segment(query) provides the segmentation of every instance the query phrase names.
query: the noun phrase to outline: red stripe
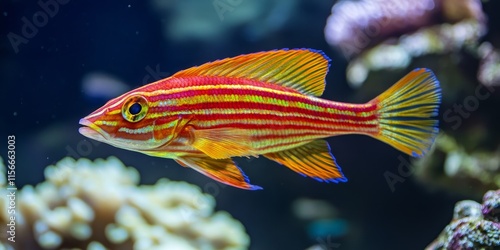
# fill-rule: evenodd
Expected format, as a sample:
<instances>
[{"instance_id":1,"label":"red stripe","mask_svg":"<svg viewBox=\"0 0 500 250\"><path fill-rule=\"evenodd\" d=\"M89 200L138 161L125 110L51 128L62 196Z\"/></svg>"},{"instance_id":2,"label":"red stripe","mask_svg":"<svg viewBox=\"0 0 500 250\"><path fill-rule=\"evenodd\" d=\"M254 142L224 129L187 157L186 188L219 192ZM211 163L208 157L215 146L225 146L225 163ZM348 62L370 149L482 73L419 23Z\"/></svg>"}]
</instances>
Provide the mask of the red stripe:
<instances>
[{"instance_id":1,"label":"red stripe","mask_svg":"<svg viewBox=\"0 0 500 250\"><path fill-rule=\"evenodd\" d=\"M317 102L308 98L308 96L299 97L293 96L283 95L266 91L239 89L221 89L215 86L214 89L200 90L189 90L177 93L169 94L161 94L150 97L150 101L153 102L164 100L170 100L182 98L188 98L203 95L209 95L213 96L222 95L256 96L268 98L274 98L291 102L298 102L314 106L325 108L337 109L341 111L366 112L370 112L376 110L376 105L357 105L334 102ZM263 103L251 102L247 103L255 105ZM241 102L234 102L230 105L234 105ZM184 106L177 106L178 109ZM289 93L294 93L287 89ZM209 104L211 103L203 103L203 105ZM167 107L171 109L176 107Z\"/></svg>"},{"instance_id":2,"label":"red stripe","mask_svg":"<svg viewBox=\"0 0 500 250\"><path fill-rule=\"evenodd\" d=\"M357 112L353 115L335 113L316 111L295 107L288 107L272 104L266 104L251 102L207 102L209 103L190 104L177 106L159 107L150 108L150 113L175 112L184 111L188 114L190 110L211 109L240 109L244 110L253 109L267 110L274 113L280 112L290 114L304 114L310 116L314 116L333 119L340 120L352 120L358 122L370 121L376 119L376 115L372 115L364 117L357 114ZM279 117L278 115L274 115L274 117ZM352 112L352 109L348 110ZM259 114L253 114L256 116Z\"/></svg>"},{"instance_id":3,"label":"red stripe","mask_svg":"<svg viewBox=\"0 0 500 250\"><path fill-rule=\"evenodd\" d=\"M322 127L308 121L300 120L302 122L309 125L288 124L284 125L267 123L257 124L250 124L239 121L235 121L231 123L227 123L214 125L209 127L203 127L203 129L228 128L227 127L250 129L257 129L255 130L264 129L270 129L274 128L279 129L298 129L305 130L309 129L312 130L323 129L326 131L339 131L339 127L351 127L354 129L347 129L344 131L351 131L357 128L378 128L378 124L365 124L367 123L360 124L356 124L345 122L325 123L321 124L326 126ZM197 128L196 127L196 123L192 124ZM226 119L225 117L220 119ZM200 118L196 120L201 120ZM201 127L198 128L202 129Z\"/></svg>"},{"instance_id":4,"label":"red stripe","mask_svg":"<svg viewBox=\"0 0 500 250\"><path fill-rule=\"evenodd\" d=\"M253 136L253 139L257 140L261 140L277 139L290 138L295 137L299 138L299 137L312 136L317 136L318 134L319 133L309 132L301 132L303 133L299 133L281 134L277 134L259 135ZM298 141L302 141L303 140L299 139Z\"/></svg>"},{"instance_id":5,"label":"red stripe","mask_svg":"<svg viewBox=\"0 0 500 250\"><path fill-rule=\"evenodd\" d=\"M221 119L234 121L228 124L217 124L209 128L234 127L249 129L279 129L275 135L264 135L255 137L259 140L296 136L292 134L286 134L288 129L293 130L308 130L313 132L305 132L297 137L312 135L323 135L327 132L345 132L378 130L378 124L367 123L378 119L374 112L377 108L376 104L348 104L329 101L323 102L306 95L300 97L287 95L283 93L273 93L273 91L281 91L289 93L300 93L292 89L275 84L246 79L219 77L210 77L202 76L163 80L154 84L147 85L123 95L125 97L137 91L154 91L160 89L167 90L195 86L229 84L248 86L255 86L269 89L269 91L241 89L229 89L216 86L212 89L204 90L188 90L177 93L152 96L147 97L150 102L165 100L173 100L181 98L194 98L200 95L210 95L216 98L221 95L254 96L301 103L307 105L331 109L332 112L310 110L305 108L297 107L286 107L271 103L260 103L256 101L230 101L201 103L178 106L151 107L148 114L144 120L130 127L138 128L151 123L151 119L156 119L156 126L172 121L173 117L168 115L168 112L181 112L187 114L195 110L208 109L207 114L197 114L190 125L196 126L200 122L216 121ZM267 114L210 114L210 109L242 110L255 109L267 111ZM141 140L151 139L151 134L130 134L122 132L117 132L117 137ZM265 121L286 120L297 124L284 125L272 124ZM151 114L167 112L167 117L149 118ZM115 98L95 112L115 103L122 98ZM263 124L247 124L243 121L258 120ZM269 145L267 148L286 146L286 144ZM330 119L330 121L318 120L313 117L318 117ZM345 111L355 112L355 114L341 114ZM112 133L113 127L104 129ZM279 116L284 113L288 116ZM306 115L312 117L300 117ZM123 124L117 125L129 127ZM120 113L116 116L121 118ZM287 144L298 144L295 142ZM205 100L196 100L202 102ZM365 117L361 116L371 114Z\"/></svg>"},{"instance_id":6,"label":"red stripe","mask_svg":"<svg viewBox=\"0 0 500 250\"><path fill-rule=\"evenodd\" d=\"M299 91L286 87L280 85L276 83L270 83L252 79L245 78L241 78L218 76L194 76L192 77L178 77L169 79L161 83L153 88L143 89L143 91L148 91L148 92L160 89L166 89L184 88L194 86L219 85L247 85L265 88L293 93L300 93Z\"/></svg>"}]
</instances>

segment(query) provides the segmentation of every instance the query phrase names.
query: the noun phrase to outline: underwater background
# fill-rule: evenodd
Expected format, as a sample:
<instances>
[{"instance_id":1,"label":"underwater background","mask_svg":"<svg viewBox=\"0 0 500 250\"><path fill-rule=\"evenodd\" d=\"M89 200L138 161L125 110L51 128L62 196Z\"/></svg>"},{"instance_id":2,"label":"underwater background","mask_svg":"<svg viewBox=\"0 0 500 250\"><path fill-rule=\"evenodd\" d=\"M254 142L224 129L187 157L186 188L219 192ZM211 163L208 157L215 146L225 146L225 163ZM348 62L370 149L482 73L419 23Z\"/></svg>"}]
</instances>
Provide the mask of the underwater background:
<instances>
[{"instance_id":1,"label":"underwater background","mask_svg":"<svg viewBox=\"0 0 500 250\"><path fill-rule=\"evenodd\" d=\"M67 156L77 159L107 159L116 165L132 166L138 171L126 183L102 177L107 171L80 180L78 188L101 187L97 182L120 183L115 186L129 190L138 185L153 185L161 178L193 184L200 188L192 194L201 198L200 190L213 198L209 206L231 215L239 242L232 249L458 249L500 249L500 231L498 224L499 193L486 191L500 189L500 97L500 22L498 1L452 0L386 1L212 0L90 1L61 0L21 1L5 0L0 2L0 80L1 84L0 155L6 164L9 134L15 136L16 171L15 184L21 192L47 180L54 184L54 191L39 195L38 204L53 201L44 210L53 210L66 201L55 200L57 188L84 176L83 172L64 170L64 179L45 169L50 165L98 166L112 163L59 161ZM432 69L441 83L443 97L439 115L441 132L432 151L425 157L417 161L383 143L366 136L352 135L328 138L333 154L349 181L341 184L323 183L299 175L265 158L237 158L237 162L254 183L265 188L260 191L247 191L220 184L190 169L182 167L172 160L152 157L89 140L78 133L78 120L104 104L108 100L124 92L171 75L177 71L207 62L237 55L283 48L310 48L321 50L332 59L323 98L336 101L359 103L369 101L414 68L424 67ZM101 239L97 232L82 238L65 236L42 248L43 237L37 237L37 230L17 223L17 238L25 234L35 239L28 249L85 248L90 238ZM34 211L31 218L24 210L25 222L49 220ZM19 194L17 205L32 204L34 198ZM113 241L102 239L102 245L112 249L130 249L125 246L113 248ZM63 234L61 227L48 223L49 231ZM2 231L1 244L15 246ZM468 219L448 228L438 237L449 223L464 218ZM80 200L89 203L95 198L82 195ZM211 236L200 231L199 241ZM131 198L130 204L149 202ZM474 230L478 228L489 233L487 237ZM154 249L136 243L136 249ZM2 225L8 223L3 210ZM99 195L101 188L87 194ZM226 224L229 236L233 224ZM175 192L175 188L165 188L165 192ZM458 226L460 235L454 233Z\"/></svg>"}]
</instances>

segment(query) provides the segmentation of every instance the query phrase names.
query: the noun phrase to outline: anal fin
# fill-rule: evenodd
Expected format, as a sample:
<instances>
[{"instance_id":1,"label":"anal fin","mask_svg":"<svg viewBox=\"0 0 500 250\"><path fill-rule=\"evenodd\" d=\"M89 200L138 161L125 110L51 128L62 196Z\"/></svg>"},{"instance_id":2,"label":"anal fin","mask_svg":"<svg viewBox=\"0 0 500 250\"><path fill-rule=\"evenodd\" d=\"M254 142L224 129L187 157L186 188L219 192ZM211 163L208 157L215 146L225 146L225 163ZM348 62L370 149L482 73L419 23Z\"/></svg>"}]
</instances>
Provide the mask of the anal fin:
<instances>
[{"instance_id":1,"label":"anal fin","mask_svg":"<svg viewBox=\"0 0 500 250\"><path fill-rule=\"evenodd\" d=\"M330 148L327 142L323 140L316 140L309 143L293 149L265 154L264 156L285 166L298 173L316 179L314 180L329 182L345 182L348 180L344 176L341 170L330 151Z\"/></svg>"},{"instance_id":2,"label":"anal fin","mask_svg":"<svg viewBox=\"0 0 500 250\"><path fill-rule=\"evenodd\" d=\"M230 158L226 159L214 159L207 157L186 157L176 159L177 162L183 166L190 167L199 172L219 182L239 188L243 189L254 190L263 189L260 187L255 185L251 185L248 178L242 171Z\"/></svg>"}]
</instances>

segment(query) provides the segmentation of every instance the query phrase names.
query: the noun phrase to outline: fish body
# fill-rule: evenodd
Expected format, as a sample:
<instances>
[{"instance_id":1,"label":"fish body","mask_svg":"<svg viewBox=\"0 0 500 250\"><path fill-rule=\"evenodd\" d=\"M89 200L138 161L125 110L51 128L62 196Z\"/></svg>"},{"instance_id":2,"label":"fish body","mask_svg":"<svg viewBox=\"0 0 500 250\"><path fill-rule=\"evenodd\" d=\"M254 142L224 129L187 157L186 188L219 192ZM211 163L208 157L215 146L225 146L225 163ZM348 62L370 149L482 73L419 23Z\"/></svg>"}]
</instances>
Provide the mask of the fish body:
<instances>
[{"instance_id":1,"label":"fish body","mask_svg":"<svg viewBox=\"0 0 500 250\"><path fill-rule=\"evenodd\" d=\"M303 175L325 182L343 182L347 181L331 153L328 143L322 138L346 134L363 134L379 139L408 154L418 156L425 154L431 145L437 132L435 116L440 102L440 86L433 73L427 69L415 69L388 90L369 102L362 104L340 103L319 98L323 93L330 60L321 52L308 49L294 49L261 52L223 59L181 71L168 78L137 88L114 99L79 121L83 126L79 131L85 136L118 147L154 156L174 159L183 166L190 167L216 180L239 188L255 190L261 187L249 183L248 179L230 158L245 156L249 157L262 155Z\"/></svg>"}]
</instances>

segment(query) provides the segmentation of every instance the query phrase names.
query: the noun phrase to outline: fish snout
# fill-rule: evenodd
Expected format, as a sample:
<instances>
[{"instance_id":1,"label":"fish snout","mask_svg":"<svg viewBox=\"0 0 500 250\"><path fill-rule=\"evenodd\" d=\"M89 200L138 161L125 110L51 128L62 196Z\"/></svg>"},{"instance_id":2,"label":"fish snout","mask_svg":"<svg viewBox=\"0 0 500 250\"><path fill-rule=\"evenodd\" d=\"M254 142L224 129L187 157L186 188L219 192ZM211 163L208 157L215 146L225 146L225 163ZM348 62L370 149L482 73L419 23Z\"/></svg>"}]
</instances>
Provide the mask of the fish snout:
<instances>
[{"instance_id":1,"label":"fish snout","mask_svg":"<svg viewBox=\"0 0 500 250\"><path fill-rule=\"evenodd\" d=\"M99 141L106 141L109 136L100 128L95 124L88 119L87 118L83 118L79 120L79 124L84 126L79 128L79 133L89 138Z\"/></svg>"}]
</instances>

